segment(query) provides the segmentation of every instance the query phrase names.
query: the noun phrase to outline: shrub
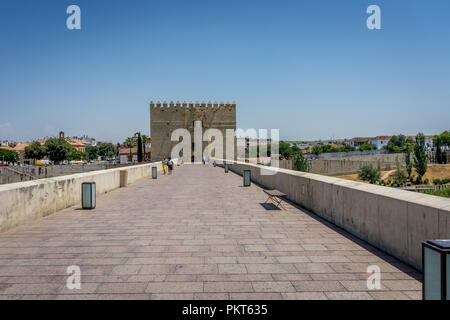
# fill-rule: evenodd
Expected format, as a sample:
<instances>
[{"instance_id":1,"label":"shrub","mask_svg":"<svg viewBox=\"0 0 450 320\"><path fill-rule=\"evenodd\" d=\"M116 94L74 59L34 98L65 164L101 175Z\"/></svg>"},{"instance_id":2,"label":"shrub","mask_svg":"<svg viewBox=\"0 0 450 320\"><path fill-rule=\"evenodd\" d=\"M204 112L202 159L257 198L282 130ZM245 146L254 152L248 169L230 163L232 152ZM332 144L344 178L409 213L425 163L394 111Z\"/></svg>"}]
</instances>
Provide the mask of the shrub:
<instances>
[{"instance_id":1,"label":"shrub","mask_svg":"<svg viewBox=\"0 0 450 320\"><path fill-rule=\"evenodd\" d=\"M393 176L394 181L399 185L404 185L406 181L407 178L404 170L401 168L400 163L398 157L396 159L396 163L397 169Z\"/></svg>"},{"instance_id":2,"label":"shrub","mask_svg":"<svg viewBox=\"0 0 450 320\"><path fill-rule=\"evenodd\" d=\"M308 170L308 162L303 155L303 153L301 152L297 154L296 155L293 161L293 169L298 171L307 172Z\"/></svg>"},{"instance_id":3,"label":"shrub","mask_svg":"<svg viewBox=\"0 0 450 320\"><path fill-rule=\"evenodd\" d=\"M366 166L362 166L358 172L358 176L361 180L370 182L372 184L376 183L380 178L381 174L379 170L371 165L364 165Z\"/></svg>"},{"instance_id":4,"label":"shrub","mask_svg":"<svg viewBox=\"0 0 450 320\"><path fill-rule=\"evenodd\" d=\"M375 145L371 143L366 143L362 145L361 145L358 150L361 151L371 150L375 150L377 149L376 145Z\"/></svg>"}]
</instances>

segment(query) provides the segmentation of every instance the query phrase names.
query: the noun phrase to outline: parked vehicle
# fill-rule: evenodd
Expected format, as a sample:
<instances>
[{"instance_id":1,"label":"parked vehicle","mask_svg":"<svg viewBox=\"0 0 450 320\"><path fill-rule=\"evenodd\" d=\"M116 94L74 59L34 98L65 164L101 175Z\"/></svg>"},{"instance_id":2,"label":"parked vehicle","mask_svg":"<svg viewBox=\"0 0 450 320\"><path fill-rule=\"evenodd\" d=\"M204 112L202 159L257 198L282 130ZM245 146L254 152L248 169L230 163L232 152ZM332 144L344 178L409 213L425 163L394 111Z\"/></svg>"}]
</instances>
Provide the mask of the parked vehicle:
<instances>
[{"instance_id":1,"label":"parked vehicle","mask_svg":"<svg viewBox=\"0 0 450 320\"><path fill-rule=\"evenodd\" d=\"M50 160L36 160L35 165L38 166L50 166L51 164Z\"/></svg>"}]
</instances>

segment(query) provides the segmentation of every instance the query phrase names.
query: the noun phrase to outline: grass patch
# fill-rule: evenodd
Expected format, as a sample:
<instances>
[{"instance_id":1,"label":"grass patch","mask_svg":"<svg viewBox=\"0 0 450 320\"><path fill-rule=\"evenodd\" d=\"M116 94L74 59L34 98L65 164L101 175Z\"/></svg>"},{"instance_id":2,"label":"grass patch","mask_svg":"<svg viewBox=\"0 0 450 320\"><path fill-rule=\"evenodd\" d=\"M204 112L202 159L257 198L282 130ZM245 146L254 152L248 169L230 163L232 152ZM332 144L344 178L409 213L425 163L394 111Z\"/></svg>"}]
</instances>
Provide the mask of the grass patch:
<instances>
[{"instance_id":1,"label":"grass patch","mask_svg":"<svg viewBox=\"0 0 450 320\"><path fill-rule=\"evenodd\" d=\"M424 193L437 196L450 198L450 187L445 188L447 189L441 190L428 190L424 191Z\"/></svg>"}]
</instances>

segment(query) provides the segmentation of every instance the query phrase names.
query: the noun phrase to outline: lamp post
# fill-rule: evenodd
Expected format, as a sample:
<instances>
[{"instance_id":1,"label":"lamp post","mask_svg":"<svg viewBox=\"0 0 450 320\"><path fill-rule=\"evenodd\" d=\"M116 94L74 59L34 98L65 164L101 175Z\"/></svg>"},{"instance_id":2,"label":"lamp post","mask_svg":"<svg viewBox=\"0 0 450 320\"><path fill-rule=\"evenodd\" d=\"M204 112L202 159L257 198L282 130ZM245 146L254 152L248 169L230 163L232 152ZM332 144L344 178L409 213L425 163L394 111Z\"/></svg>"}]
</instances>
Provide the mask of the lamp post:
<instances>
[{"instance_id":1,"label":"lamp post","mask_svg":"<svg viewBox=\"0 0 450 320\"><path fill-rule=\"evenodd\" d=\"M422 243L422 255L423 277L423 287L422 291L423 295L423 300L450 300L450 240L429 240Z\"/></svg>"}]
</instances>

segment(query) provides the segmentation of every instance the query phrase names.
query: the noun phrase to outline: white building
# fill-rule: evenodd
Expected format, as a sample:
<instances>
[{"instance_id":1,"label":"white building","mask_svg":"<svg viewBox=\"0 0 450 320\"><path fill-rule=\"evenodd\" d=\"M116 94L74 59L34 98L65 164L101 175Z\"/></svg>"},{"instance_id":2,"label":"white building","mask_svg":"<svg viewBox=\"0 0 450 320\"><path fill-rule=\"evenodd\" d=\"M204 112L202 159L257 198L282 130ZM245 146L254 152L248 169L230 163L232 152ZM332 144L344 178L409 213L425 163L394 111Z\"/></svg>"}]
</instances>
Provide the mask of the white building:
<instances>
[{"instance_id":1,"label":"white building","mask_svg":"<svg viewBox=\"0 0 450 320\"><path fill-rule=\"evenodd\" d=\"M369 143L376 145L378 150L382 149L383 147L387 146L388 143L391 138L391 136L376 136L378 137L370 138Z\"/></svg>"}]
</instances>

